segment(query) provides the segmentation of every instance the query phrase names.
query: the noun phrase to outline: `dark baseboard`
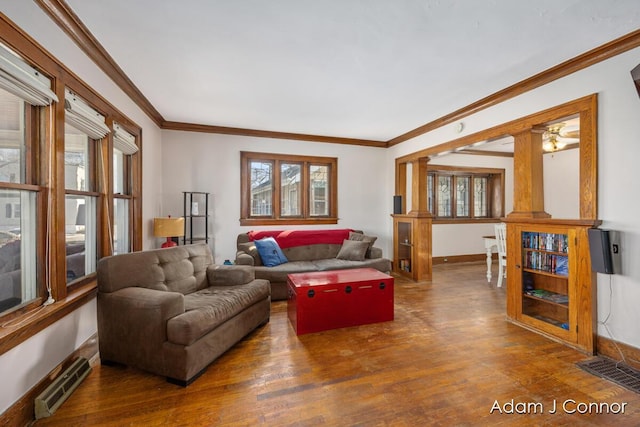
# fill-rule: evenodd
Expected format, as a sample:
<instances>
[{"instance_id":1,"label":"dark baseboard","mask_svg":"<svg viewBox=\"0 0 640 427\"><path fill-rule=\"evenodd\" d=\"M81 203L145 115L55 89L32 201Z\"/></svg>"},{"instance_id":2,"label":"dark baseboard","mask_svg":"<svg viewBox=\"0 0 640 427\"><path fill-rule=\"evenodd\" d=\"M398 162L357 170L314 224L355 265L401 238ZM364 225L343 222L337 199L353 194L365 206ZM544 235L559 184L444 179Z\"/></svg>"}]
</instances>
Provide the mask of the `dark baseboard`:
<instances>
[{"instance_id":1,"label":"dark baseboard","mask_svg":"<svg viewBox=\"0 0 640 427\"><path fill-rule=\"evenodd\" d=\"M481 254L457 255L446 256L440 257L432 257L432 265L456 263L469 262L486 261L486 253ZM493 262L497 262L497 253L493 253L492 258Z\"/></svg>"},{"instance_id":2,"label":"dark baseboard","mask_svg":"<svg viewBox=\"0 0 640 427\"><path fill-rule=\"evenodd\" d=\"M640 349L635 347L600 336L596 336L596 344L597 354L618 361L622 361L623 357L627 365L635 369L640 370Z\"/></svg>"},{"instance_id":3,"label":"dark baseboard","mask_svg":"<svg viewBox=\"0 0 640 427\"><path fill-rule=\"evenodd\" d=\"M2 416L2 420L3 425L27 426L32 424L35 419L35 411L34 402L37 396L43 391L66 369L79 357L85 357L93 367L98 361L98 339L96 333L84 343L37 384L24 395L8 409Z\"/></svg>"}]
</instances>

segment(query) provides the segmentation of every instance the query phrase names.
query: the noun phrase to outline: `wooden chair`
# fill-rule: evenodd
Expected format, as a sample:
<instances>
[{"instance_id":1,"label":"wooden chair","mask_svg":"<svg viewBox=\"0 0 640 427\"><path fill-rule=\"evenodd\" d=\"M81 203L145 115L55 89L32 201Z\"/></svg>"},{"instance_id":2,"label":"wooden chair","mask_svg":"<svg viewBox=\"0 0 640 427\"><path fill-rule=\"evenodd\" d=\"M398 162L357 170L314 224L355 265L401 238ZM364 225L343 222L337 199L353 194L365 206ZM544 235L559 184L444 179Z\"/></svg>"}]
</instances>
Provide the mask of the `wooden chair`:
<instances>
[{"instance_id":1,"label":"wooden chair","mask_svg":"<svg viewBox=\"0 0 640 427\"><path fill-rule=\"evenodd\" d=\"M497 287L501 287L502 283L503 277L506 278L506 237L506 223L495 224L495 234L497 242L498 254L498 261L499 269L498 276Z\"/></svg>"}]
</instances>

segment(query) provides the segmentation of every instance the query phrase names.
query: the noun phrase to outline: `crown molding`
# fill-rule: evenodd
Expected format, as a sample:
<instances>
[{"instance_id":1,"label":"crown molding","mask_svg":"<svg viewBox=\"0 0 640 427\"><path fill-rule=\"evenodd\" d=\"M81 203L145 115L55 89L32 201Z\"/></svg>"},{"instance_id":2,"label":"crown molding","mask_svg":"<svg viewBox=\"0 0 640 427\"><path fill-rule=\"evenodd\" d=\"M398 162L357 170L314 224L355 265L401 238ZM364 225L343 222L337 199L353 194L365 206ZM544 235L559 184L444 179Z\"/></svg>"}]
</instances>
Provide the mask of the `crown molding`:
<instances>
[{"instance_id":1,"label":"crown molding","mask_svg":"<svg viewBox=\"0 0 640 427\"><path fill-rule=\"evenodd\" d=\"M465 117L515 97L551 82L632 49L640 46L640 29L628 34L548 69L462 108L390 140L386 142L390 147L446 125L460 120Z\"/></svg>"},{"instance_id":2,"label":"crown molding","mask_svg":"<svg viewBox=\"0 0 640 427\"><path fill-rule=\"evenodd\" d=\"M180 122L164 121L161 129L220 134L257 137L306 141L343 144L356 145L385 148L387 147L387 143L383 141L327 136L261 130L208 125L194 124Z\"/></svg>"},{"instance_id":3,"label":"crown molding","mask_svg":"<svg viewBox=\"0 0 640 427\"><path fill-rule=\"evenodd\" d=\"M386 142L371 140L280 132L218 126L213 126L166 121L150 102L128 77L125 73L64 0L34 0L51 18L80 48L86 54L162 129L180 130L187 131L272 138L369 146L378 147L386 147Z\"/></svg>"},{"instance_id":4,"label":"crown molding","mask_svg":"<svg viewBox=\"0 0 640 427\"><path fill-rule=\"evenodd\" d=\"M123 71L67 4L62 0L34 0L51 18L101 69L159 126L164 120L162 116Z\"/></svg>"},{"instance_id":5,"label":"crown molding","mask_svg":"<svg viewBox=\"0 0 640 427\"><path fill-rule=\"evenodd\" d=\"M64 0L34 0L45 11L62 30L66 32L87 55L161 128L166 129L199 132L286 139L380 147L391 147L481 111L590 66L640 46L640 30L635 31L548 69L459 109L385 142L381 141L269 131L166 121L162 116L133 83L71 9Z\"/></svg>"}]
</instances>

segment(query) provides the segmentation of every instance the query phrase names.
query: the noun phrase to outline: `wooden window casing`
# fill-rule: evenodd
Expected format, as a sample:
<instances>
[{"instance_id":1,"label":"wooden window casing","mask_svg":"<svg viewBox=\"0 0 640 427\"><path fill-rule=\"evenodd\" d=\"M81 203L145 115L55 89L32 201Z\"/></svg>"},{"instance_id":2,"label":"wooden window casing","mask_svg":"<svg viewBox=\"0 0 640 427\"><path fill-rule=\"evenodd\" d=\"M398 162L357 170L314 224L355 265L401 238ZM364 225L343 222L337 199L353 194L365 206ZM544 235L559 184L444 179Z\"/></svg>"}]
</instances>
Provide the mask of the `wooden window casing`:
<instances>
[{"instance_id":1,"label":"wooden window casing","mask_svg":"<svg viewBox=\"0 0 640 427\"><path fill-rule=\"evenodd\" d=\"M142 250L142 144L140 128L81 80L6 17L0 16L0 41L51 80L51 88L60 101L46 107L29 107L25 113L25 137L28 141L25 152L26 159L23 183L11 182L0 183L0 188L36 192L36 245L35 256L38 297L29 303L4 312L0 317L4 326L0 332L0 354L5 353L94 298L96 294L96 274L92 273L68 287L66 277L65 231L65 196L78 191L65 189L64 128L65 109L64 105L65 87L71 87L77 95L105 116L105 122L111 129L113 121L123 124L130 131L135 130L136 140L140 151L129 158L128 173L131 184L129 197L130 205L131 250ZM112 132L94 146L96 158L101 159L91 172L95 182L90 191L92 197L96 197L97 224L96 231L98 238L96 252L99 257L111 255L112 245L109 239L112 235L114 199L112 177ZM48 287L55 302L43 306L48 294Z\"/></svg>"},{"instance_id":2,"label":"wooden window casing","mask_svg":"<svg viewBox=\"0 0 640 427\"><path fill-rule=\"evenodd\" d=\"M241 152L241 213L240 224L244 226L284 224L288 225L309 224L337 224L338 218L337 195L338 184L337 171L337 158L327 157L301 156L265 153L247 152ZM252 162L260 162L271 165L270 190L269 199L265 201L270 207L270 213L252 214L252 187L251 166ZM297 198L300 212L296 215L288 214L286 210L283 214L282 175L282 165L300 165L300 181L297 192ZM327 215L314 215L311 206L313 193L311 186L313 179L311 169L316 166L322 166L327 168L327 182L324 199L328 205Z\"/></svg>"},{"instance_id":3,"label":"wooden window casing","mask_svg":"<svg viewBox=\"0 0 640 427\"><path fill-rule=\"evenodd\" d=\"M440 165L429 165L427 169L430 177L427 198L432 204L433 223L488 222L494 222L504 215L504 202L505 198L504 187L504 169L484 168L475 168ZM449 209L450 215L444 216L438 216L439 199L438 182L438 177L451 177L451 197ZM486 199L486 216L476 216L474 206L474 186L475 178L487 178ZM470 214L462 216L457 214L457 197L456 186L460 178L470 178L468 208Z\"/></svg>"}]
</instances>

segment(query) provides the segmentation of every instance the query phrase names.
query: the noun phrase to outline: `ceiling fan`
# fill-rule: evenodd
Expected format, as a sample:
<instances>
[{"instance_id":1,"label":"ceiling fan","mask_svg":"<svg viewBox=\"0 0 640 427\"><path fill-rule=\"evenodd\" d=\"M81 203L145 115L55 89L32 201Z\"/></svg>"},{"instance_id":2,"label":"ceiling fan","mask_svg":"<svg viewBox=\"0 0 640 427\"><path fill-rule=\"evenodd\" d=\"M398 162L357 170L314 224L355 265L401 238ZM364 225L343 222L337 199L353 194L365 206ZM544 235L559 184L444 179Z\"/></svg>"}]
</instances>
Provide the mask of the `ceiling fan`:
<instances>
[{"instance_id":1,"label":"ceiling fan","mask_svg":"<svg viewBox=\"0 0 640 427\"><path fill-rule=\"evenodd\" d=\"M567 146L568 143L579 142L579 127L575 126L568 126L564 123L560 122L549 126L543 135L543 150L547 152L555 152L561 150Z\"/></svg>"}]
</instances>

